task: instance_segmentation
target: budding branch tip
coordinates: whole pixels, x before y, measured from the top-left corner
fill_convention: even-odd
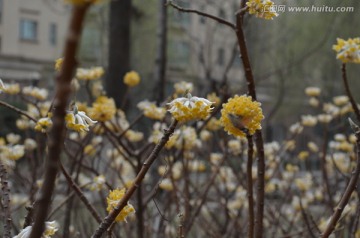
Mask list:
[[[349,123],[352,129],[356,132],[360,132],[360,129],[358,125],[354,123],[354,121],[350,118],[348,118]]]

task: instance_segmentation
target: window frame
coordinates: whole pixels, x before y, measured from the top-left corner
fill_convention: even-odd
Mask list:
[[[26,18],[22,18],[20,19],[19,28],[19,37],[21,41],[37,42],[38,40],[38,22],[35,20]]]
[[[49,42],[51,46],[56,46],[57,44],[58,28],[57,24],[55,22],[51,22],[49,25]]]

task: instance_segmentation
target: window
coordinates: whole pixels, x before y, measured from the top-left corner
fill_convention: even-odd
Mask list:
[[[224,65],[225,52],[223,48],[219,48],[218,51],[218,56],[217,60],[219,65],[222,66]]]
[[[21,19],[20,24],[20,39],[23,40],[36,41],[37,39],[37,22],[33,20],[23,19]]]
[[[49,36],[49,41],[52,46],[55,46],[57,43],[57,25],[54,23],[50,23]]]

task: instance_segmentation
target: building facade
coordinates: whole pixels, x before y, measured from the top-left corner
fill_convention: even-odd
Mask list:
[[[51,78],[54,76],[54,60],[61,56],[69,15],[69,7],[59,0],[0,0],[0,78],[5,82],[10,82],[15,81],[27,84],[37,84],[40,82],[45,86],[52,82]]]
[[[210,19],[207,19],[196,14],[190,14],[181,12],[171,8],[169,10],[169,32],[168,36],[169,42],[169,46],[168,50],[169,56],[169,77],[181,79],[184,75],[193,80],[198,87],[207,90],[213,90],[215,85],[220,86],[226,78],[228,83],[238,87],[240,81],[244,81],[239,55],[236,38],[233,30]],[[237,1],[230,0],[220,1],[192,1],[184,0],[176,2],[182,7],[194,9],[225,19],[230,22],[235,23],[235,16]]]

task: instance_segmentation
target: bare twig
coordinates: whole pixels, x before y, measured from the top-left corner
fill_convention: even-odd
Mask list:
[[[172,1],[168,1],[167,4],[178,10],[182,12],[190,13],[194,13],[199,15],[202,16],[209,18],[229,27],[234,30],[236,29],[236,26],[232,23],[224,19],[207,13],[200,11],[192,9],[183,8],[177,5]]]
[[[166,71],[167,57],[166,53],[167,45],[167,13],[166,0],[159,0],[159,15],[158,24],[159,22],[158,31],[158,39],[156,64],[156,80],[158,80],[158,86],[157,84],[158,90],[157,101],[159,104],[163,101],[165,97],[166,75]]]
[[[351,178],[342,197],[333,214],[330,221],[327,226],[325,230],[321,236],[322,238],[326,238],[330,236],[330,235],[334,230],[338,221],[339,220],[344,209],[350,199],[352,192],[355,190],[360,173],[360,128],[349,119],[351,127],[352,127],[355,133],[356,138],[357,138],[356,142],[357,156],[357,162],[356,167],[352,174]]]
[[[351,237],[356,237],[357,228],[359,223],[360,213],[360,200],[358,200],[357,205],[355,216],[355,218],[353,224],[351,228]],[[359,191],[357,193],[359,198]]]
[[[258,154],[258,158],[257,162],[258,168],[258,173],[257,196],[256,210],[255,229],[255,237],[259,238],[263,237],[263,228],[264,206],[264,201],[265,195],[264,191],[265,183],[265,166],[264,151],[263,138],[261,130],[257,130],[255,133],[255,142]],[[245,37],[242,26],[242,21],[243,17],[242,13],[237,15],[236,34],[237,38],[240,49],[241,57],[245,73],[245,77],[247,81],[248,93],[251,96],[253,100],[257,100],[255,87],[255,83],[253,75],[249,57],[246,44]]]
[[[5,102],[0,100],[0,105],[1,105],[10,109],[26,117],[35,122],[37,122],[37,120],[22,110],[19,109]]]
[[[102,235],[110,226],[114,221],[117,216],[126,205],[129,200],[133,194],[137,189],[144,178],[146,174],[150,167],[156,159],[161,150],[165,145],[174,131],[178,122],[174,120],[167,131],[166,129],[164,135],[160,141],[155,147],[152,152],[143,164],[142,168],[136,177],[133,184],[131,186],[124,196],[119,202],[112,212],[106,217],[105,217],[100,225],[93,235],[93,238],[100,238]]]
[[[3,237],[6,238],[11,238],[11,232],[12,222],[10,208],[10,190],[8,184],[7,172],[5,167],[1,162],[0,165],[0,177],[1,183],[2,197],[0,203],[2,203],[2,207],[4,211],[3,213],[4,217],[4,222],[3,226],[4,228],[3,233]]]
[[[184,235],[184,230],[183,226],[184,220],[184,215],[181,213],[178,215],[179,219],[178,234],[178,238],[182,238],[186,237]]]
[[[342,77],[344,85],[345,90],[347,95],[348,96],[353,109],[357,119],[358,123],[360,123],[360,112],[356,102],[350,90],[350,89],[347,78],[346,69],[346,65],[344,62],[342,65]]]
[[[50,205],[58,169],[58,163],[60,160],[60,156],[64,140],[64,132],[65,128],[64,119],[66,113],[66,109],[71,90],[71,81],[76,66],[76,62],[75,58],[82,29],[83,21],[87,10],[89,6],[87,3],[83,5],[78,5],[74,6],[70,22],[70,26],[66,40],[63,65],[61,70],[57,77],[57,82],[54,103],[54,107],[53,126],[49,138],[48,148],[49,152],[47,161],[45,167],[44,183],[39,194],[36,205],[36,213],[35,222],[31,233],[30,238],[37,238],[41,237],[44,229],[44,225]]]
[[[254,152],[253,145],[253,139],[251,135],[247,135],[248,147],[247,171],[247,187],[248,207],[249,222],[248,225],[248,236],[249,238],[253,238],[254,236],[254,208],[253,187],[252,171],[253,153]]]
[[[313,232],[312,229],[311,225],[305,210],[302,204],[301,196],[299,196],[299,200],[301,212],[303,219],[308,230],[308,232],[312,238],[316,238],[316,237]]]
[[[33,221],[32,220],[33,213],[34,207],[33,205],[28,205],[30,206],[26,206],[25,208],[27,211],[27,215],[25,217],[25,221],[23,227],[23,228],[27,228],[26,227],[31,225]]]
[[[72,187],[75,192],[86,207],[90,212],[92,216],[96,219],[96,221],[100,223],[102,221],[101,217],[94,207],[91,204],[85,196],[81,190],[81,189],[73,180],[68,172],[66,171],[61,162],[59,162],[59,166],[68,183],[70,187]]]

